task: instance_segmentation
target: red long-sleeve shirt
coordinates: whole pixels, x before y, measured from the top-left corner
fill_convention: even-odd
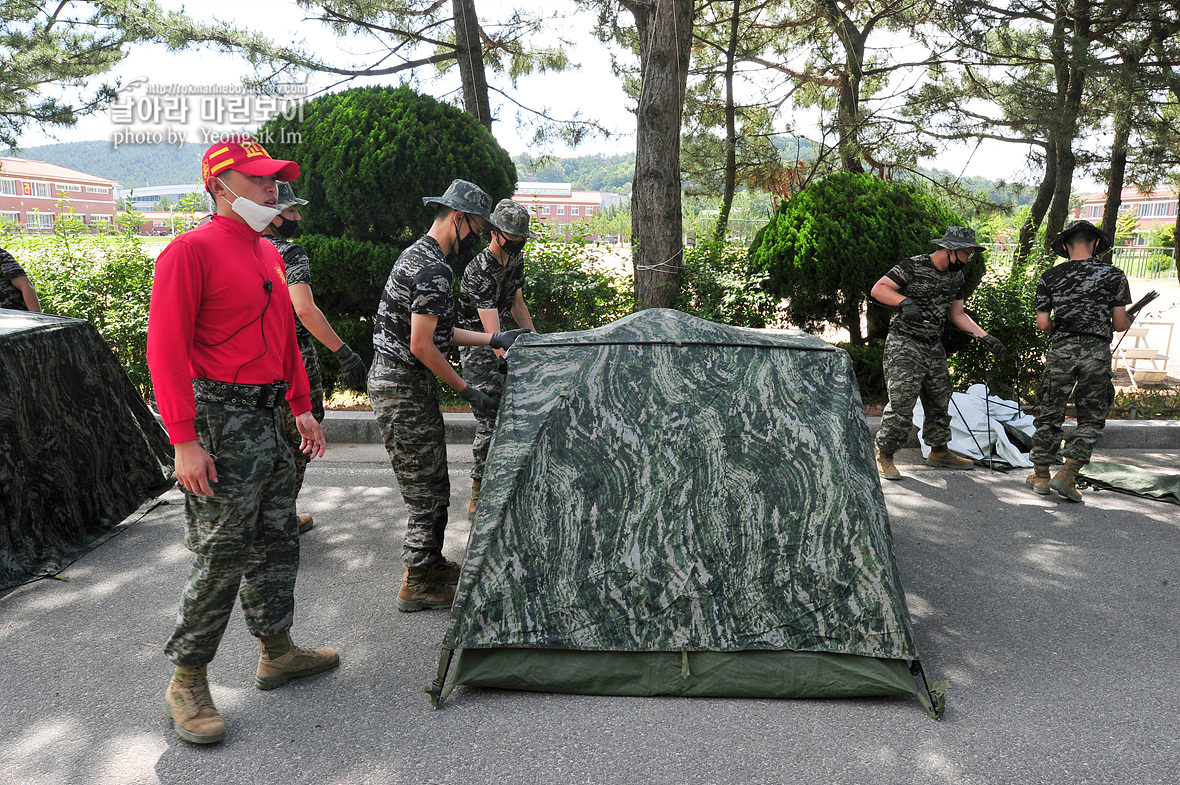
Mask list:
[[[309,383],[296,339],[293,312],[282,258],[273,245],[247,225],[216,215],[212,222],[180,235],[162,251],[156,263],[148,327],[147,357],[160,413],[172,444],[196,439],[192,378],[256,385],[285,381],[291,384],[286,397],[295,416],[311,410]]]

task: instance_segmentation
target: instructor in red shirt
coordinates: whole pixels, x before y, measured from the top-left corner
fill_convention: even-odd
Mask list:
[[[176,475],[185,492],[186,546],[195,557],[181,601],[176,628],[164,651],[176,667],[165,698],[177,735],[190,742],[204,744],[223,740],[226,726],[211,699],[206,676],[239,593],[248,630],[261,641],[261,654],[254,684],[264,690],[335,667],[340,662],[335,649],[302,650],[290,640],[299,549],[294,503],[295,463],[286,441],[282,406],[289,406],[303,437],[302,451],[313,459],[325,453],[325,435],[311,413],[308,381],[296,339],[292,308],[281,255],[260,234],[278,213],[276,180],[293,181],[300,174],[297,163],[272,159],[262,147],[250,138],[236,137],[209,147],[202,160],[202,179],[217,208],[211,222],[177,237],[157,259],[149,319],[147,351],[158,407],[175,451]]]

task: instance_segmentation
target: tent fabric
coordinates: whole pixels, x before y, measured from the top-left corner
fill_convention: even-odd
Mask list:
[[[554,652],[819,652],[912,662],[920,659],[893,554],[891,534],[858,389],[847,354],[812,336],[793,331],[756,331],[713,324],[679,312],[653,308],[592,331],[522,336],[509,354],[509,372],[466,556],[443,649],[530,649]]]
[[[995,460],[1013,467],[1031,467],[1027,446],[1022,449],[1020,442],[1030,440],[1035,431],[1034,416],[1022,413],[1017,402],[988,394],[988,388],[981,383],[969,387],[966,392],[953,392],[949,408],[952,438],[947,447],[954,452],[977,461]],[[914,408],[913,423],[921,429],[924,422],[924,410],[920,400]],[[923,456],[928,458],[931,448],[924,440],[920,431],[919,440]]]
[[[1092,461],[1082,468],[1080,476],[1090,485],[1096,488],[1115,491],[1174,504],[1180,504],[1180,474],[1151,471],[1130,465],[1097,461]]]
[[[86,321],[0,309],[0,590],[56,573],[106,538],[145,501],[171,487],[172,452],[167,437],[96,328]]]

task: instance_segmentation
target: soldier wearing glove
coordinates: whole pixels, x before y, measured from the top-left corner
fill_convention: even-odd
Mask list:
[[[353,357],[354,371],[351,375],[345,368],[345,377],[349,386],[363,391],[365,372],[363,361],[342,341],[314,301],[309,257],[304,248],[290,239],[296,234],[301,217],[299,208],[308,202],[296,196],[290,183],[278,181],[276,208],[281,211],[264,230],[263,236],[273,244],[283,258],[286,270],[286,278],[295,314],[296,336],[311,388],[312,414],[318,423],[324,420],[324,396],[322,371],[315,345],[317,340],[334,353],[343,365],[346,357]],[[286,418],[287,441],[296,462],[296,480],[295,493],[297,498],[303,484],[308,458],[299,449],[301,437],[293,417]],[[300,535],[313,528],[314,522],[310,513],[297,514]],[[354,372],[357,365],[361,367],[359,375]]]
[[[366,381],[368,370],[360,356],[346,344],[342,343],[339,349],[333,352],[340,364],[346,384],[349,388],[362,391],[366,390]]]
[[[888,396],[876,441],[878,471],[884,479],[900,480],[901,476],[894,462],[894,453],[906,442],[912,422],[915,403],[921,397],[925,414],[922,437],[931,450],[927,464],[962,469],[972,469],[972,462],[951,452],[947,447],[951,437],[949,407],[952,389],[947,361],[941,338],[946,321],[988,343],[990,349],[1004,349],[1000,342],[987,334],[964,310],[964,277],[962,270],[981,247],[975,240],[974,230],[951,225],[942,238],[932,240],[938,251],[903,260],[888,271],[873,287],[870,295],[879,302],[895,308],[886,342],[883,362]]]
[[[488,347],[493,340],[508,347],[516,338],[512,333],[477,332],[457,326],[453,297],[453,271],[447,258],[470,251],[490,222],[491,199],[480,187],[463,180],[454,180],[442,196],[423,199],[435,214],[430,230],[400,254],[391,271],[378,306],[374,337],[375,358],[367,380],[370,397],[409,516],[402,552],[406,573],[394,604],[402,612],[451,607],[461,566],[443,556],[450,492],[444,422],[438,399],[439,380],[473,404],[474,411],[495,410],[495,399],[460,377],[442,352],[452,345]]]
[[[491,215],[492,237],[490,245],[467,266],[462,277],[457,309],[460,327],[494,334],[488,347],[467,347],[460,350],[465,381],[498,400],[507,376],[506,350],[513,340],[533,327],[532,318],[523,297],[525,274],[523,249],[528,240],[534,236],[529,227],[530,219],[527,209],[516,202],[506,199],[500,201]],[[475,513],[479,497],[485,464],[495,424],[496,410],[485,413],[473,408],[477,423],[473,445],[472,488],[468,506],[468,513]],[[513,320],[521,329],[500,333],[508,319]]]

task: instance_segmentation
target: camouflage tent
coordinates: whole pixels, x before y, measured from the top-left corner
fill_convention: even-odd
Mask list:
[[[847,354],[804,333],[751,330],[718,325],[672,310],[647,310],[591,331],[525,337],[511,350],[509,376],[436,680],[428,689],[437,705],[457,684],[594,694],[800,697],[914,694],[936,715],[942,714],[942,691],[925,679],[892,549],[891,533],[855,378]]]
[[[82,320],[0,309],[0,591],[54,574],[117,532],[141,504],[171,487],[172,452],[166,435],[95,326]]]

